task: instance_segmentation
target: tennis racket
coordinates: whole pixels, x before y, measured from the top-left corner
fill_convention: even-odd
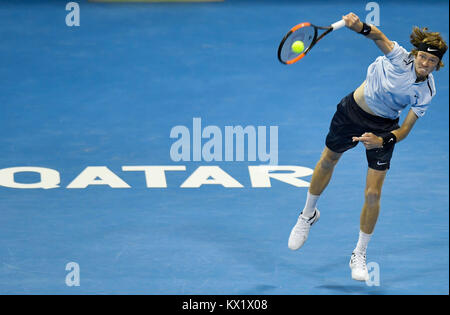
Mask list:
[[[278,58],[281,63],[288,65],[295,63],[300,60],[326,35],[333,31],[341,28],[345,26],[345,20],[341,20],[329,26],[323,27],[314,25],[308,22],[302,23],[295,26],[285,35],[280,44],[278,50]],[[291,47],[295,41],[302,41],[304,45],[304,50],[299,53],[294,52]],[[319,36],[318,37],[319,30],[326,30]]]

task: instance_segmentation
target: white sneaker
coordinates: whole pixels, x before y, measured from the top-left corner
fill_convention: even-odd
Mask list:
[[[351,271],[352,279],[359,281],[365,281],[369,280],[369,276],[366,264],[366,255],[362,253],[354,252],[353,251],[349,264]]]
[[[304,244],[308,237],[309,231],[312,225],[319,220],[320,216],[320,211],[316,208],[314,213],[312,217],[308,219],[304,218],[301,213],[296,224],[291,231],[288,243],[288,247],[292,250],[298,250]]]

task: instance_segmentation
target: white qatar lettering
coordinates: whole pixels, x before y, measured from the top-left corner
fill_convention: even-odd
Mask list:
[[[130,172],[144,172],[146,184],[146,188],[168,188],[167,177],[167,173],[175,171],[186,171],[186,166],[182,165],[142,165],[138,166],[122,166],[123,174],[117,174],[105,166],[88,166],[67,185],[66,189],[84,189],[90,186],[108,186],[115,189],[126,188],[132,188],[128,183],[130,179],[126,178],[127,182],[123,179]],[[15,167],[0,169],[0,187],[20,189],[47,189],[60,188],[60,172],[54,169],[31,166],[26,167]],[[248,174],[252,188],[268,188],[272,187],[272,180],[276,180],[283,183],[296,187],[309,187],[309,183],[301,178],[312,174],[313,170],[307,167],[291,165],[259,165],[257,166],[248,166]],[[185,188],[199,188],[205,185],[216,185],[225,188],[242,188],[244,187],[233,175],[228,173],[219,166],[199,166],[189,174],[184,174],[186,180],[178,187]],[[27,172],[40,175],[40,180],[33,183],[21,183],[16,181],[15,175]]]

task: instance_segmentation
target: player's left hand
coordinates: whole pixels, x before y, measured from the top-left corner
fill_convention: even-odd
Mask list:
[[[370,132],[366,132],[359,137],[352,137],[353,142],[358,141],[363,143],[367,150],[369,150],[377,148],[381,148],[383,143],[383,139]]]

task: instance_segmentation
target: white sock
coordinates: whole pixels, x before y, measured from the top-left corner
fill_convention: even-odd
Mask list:
[[[359,239],[355,249],[354,248],[354,252],[358,252],[364,254],[366,253],[366,250],[369,242],[371,238],[372,234],[367,234],[361,231],[359,233]]]
[[[320,196],[321,195],[313,195],[309,193],[309,190],[307,193],[307,197],[305,206],[302,212],[302,216],[306,218],[310,218],[313,216],[316,206],[318,200]]]

